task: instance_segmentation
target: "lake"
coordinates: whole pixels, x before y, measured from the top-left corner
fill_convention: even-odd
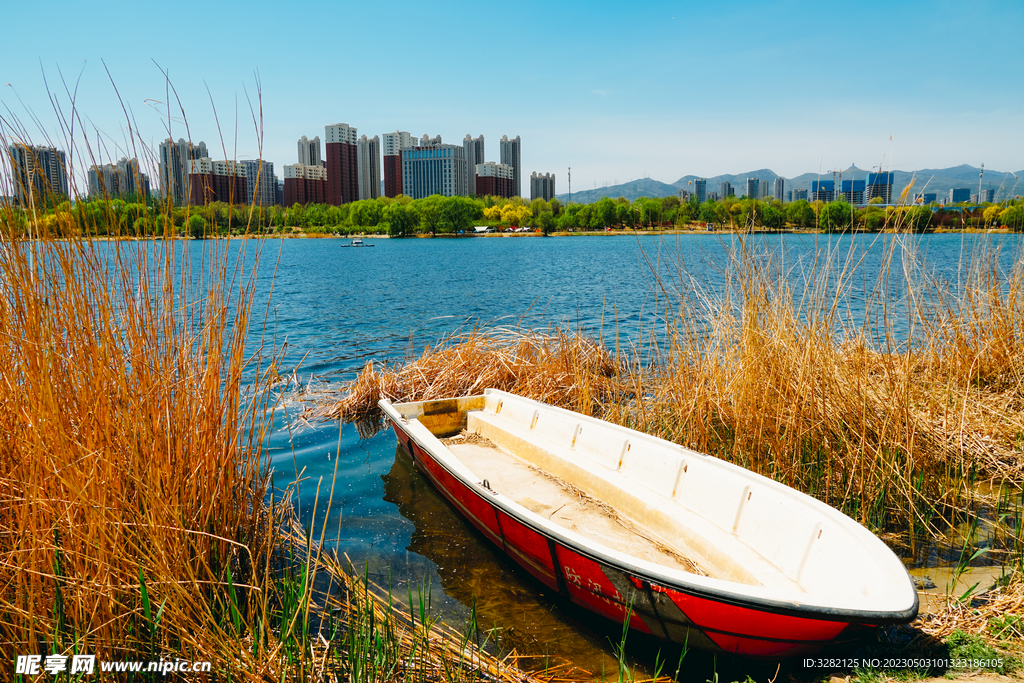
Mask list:
[[[663,329],[667,301],[654,272],[669,295],[685,284],[718,292],[725,281],[729,250],[740,246],[736,236],[697,235],[693,236],[500,238],[368,240],[374,247],[350,248],[340,239],[294,239],[264,242],[257,302],[265,301],[276,268],[266,330],[284,350],[284,370],[296,369],[302,388],[287,391],[268,446],[277,489],[288,486],[303,472],[296,499],[303,520],[327,525],[327,545],[347,554],[357,569],[403,598],[422,590],[430,594],[435,613],[460,624],[476,599],[481,627],[498,627],[502,645],[528,652],[568,657],[595,672],[610,654],[608,639],[618,640],[617,632],[556,597],[506,560],[454,512],[415,470],[389,430],[361,440],[353,424],[305,424],[295,419],[306,405],[303,395],[353,378],[367,361],[395,361],[415,356],[445,336],[480,325],[543,329],[558,325],[600,336],[610,348],[623,348]],[[864,236],[850,237],[766,235],[747,240],[748,248],[773,252],[797,289],[819,254],[830,249],[856,260],[845,310],[855,325],[884,262],[885,244],[899,239],[886,294],[898,321],[904,302],[904,272],[915,272],[911,256],[925,256],[928,271],[957,286],[966,256],[994,246],[1016,255],[1022,243],[1019,235],[981,236],[942,234],[918,236]],[[897,322],[897,334],[906,334],[906,325]],[[321,504],[312,509],[318,485]],[[333,505],[327,506],[333,480]]]

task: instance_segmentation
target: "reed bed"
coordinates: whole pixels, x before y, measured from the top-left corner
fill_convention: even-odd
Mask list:
[[[1020,649],[1024,641],[1024,581],[1021,576],[1010,575],[1002,584],[982,592],[970,600],[950,599],[943,610],[936,614],[923,613],[915,623],[924,633],[940,638],[949,637],[955,630],[997,641],[1007,641]]]
[[[100,662],[210,662],[209,673],[190,674],[188,680],[273,680],[426,681],[539,681],[508,662],[483,653],[468,638],[420,619],[413,628],[395,606],[360,593],[358,580],[322,553],[310,519],[305,533],[297,530],[290,493],[272,491],[262,449],[278,397],[274,392],[278,375],[273,349],[247,346],[260,253],[259,242],[94,241],[80,235],[77,218],[66,212],[45,222],[5,204],[0,207],[0,617],[0,637],[10,658],[29,655],[95,656],[95,680],[125,680],[125,673],[101,671]],[[159,678],[159,673],[142,673],[143,681]]]
[[[425,351],[415,362],[384,364],[367,363],[356,380],[344,388],[345,394],[340,400],[322,402],[312,408],[310,414],[313,419],[344,419],[357,422],[370,419],[377,414],[377,402],[385,398],[395,401],[428,400],[481,393],[486,388],[497,388],[588,414],[596,414],[616,390],[620,369],[609,351],[601,344],[585,336],[564,331],[540,332],[501,328],[489,330],[475,328],[468,332],[451,335]]]

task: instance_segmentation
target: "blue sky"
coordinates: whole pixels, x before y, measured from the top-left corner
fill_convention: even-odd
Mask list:
[[[19,118],[35,142],[47,136],[64,146],[42,73],[66,114],[70,109],[60,75],[77,93],[77,128],[106,148],[103,157],[120,156],[126,146],[126,119],[104,67],[105,63],[144,140],[154,144],[168,135],[166,69],[184,108],[192,140],[206,140],[213,157],[255,158],[259,153],[249,102],[256,106],[257,77],[262,91],[264,156],[280,168],[296,160],[296,139],[322,134],[325,123],[346,122],[369,136],[399,129],[460,142],[466,133],[485,135],[487,159],[498,161],[501,135],[521,135],[523,171],[555,172],[560,193],[566,190],[566,168],[572,166],[573,191],[646,177],[671,183],[684,174],[713,175],[769,168],[784,176],[857,164],[907,170],[982,163],[998,172],[1024,169],[1024,4],[1017,0],[820,3],[799,0],[748,2],[465,2],[328,3],[315,0],[146,4],[116,0],[105,3],[18,3],[3,10],[5,42],[0,50],[0,115]],[[171,135],[187,135],[173,94]]]

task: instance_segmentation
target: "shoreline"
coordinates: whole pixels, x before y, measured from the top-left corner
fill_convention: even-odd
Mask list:
[[[86,237],[82,239],[100,241],[194,241],[236,239],[336,239],[340,240],[367,239],[450,239],[495,238],[566,237],[629,237],[682,235],[687,236],[743,235],[775,235],[779,234],[800,235],[868,235],[891,234],[1004,234],[1008,235],[1019,234],[1012,230],[1001,228],[938,229],[920,233],[894,230],[842,232],[832,233],[824,230],[802,229],[797,228],[776,230],[743,230],[730,228],[710,230],[682,229],[583,231],[579,232],[556,231],[545,235],[539,232],[511,233],[498,232],[482,234],[425,233],[402,236],[393,236],[385,234],[363,234],[347,235],[327,233],[291,233],[287,234],[267,233],[247,233],[235,235],[214,235],[202,238],[178,235],[168,237],[160,236],[104,236]]]

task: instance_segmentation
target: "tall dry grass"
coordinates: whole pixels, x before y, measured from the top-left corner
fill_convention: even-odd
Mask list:
[[[883,268],[855,316],[849,310],[858,258],[854,253],[822,252],[799,280],[781,267],[781,254],[756,254],[745,241],[729,254],[724,287],[714,292],[694,286],[688,273],[679,274],[683,287],[659,361],[632,374],[633,400],[609,411],[618,421],[737,463],[816,496],[878,530],[903,525],[926,527],[969,506],[974,482],[983,476],[1020,484],[1024,478],[1024,461],[1018,437],[1024,432],[1024,415],[1020,412],[1022,305],[1021,264],[1016,255],[1003,273],[996,254],[981,255],[957,291],[902,264],[912,250],[900,237],[883,246]],[[901,269],[907,310],[897,314],[890,294],[893,268]]]
[[[247,365],[244,346],[253,300],[253,279],[234,280],[226,246],[208,246],[197,265],[179,245],[51,240],[42,225],[36,241],[21,239],[11,207],[0,216],[0,382],[3,396],[0,415],[0,639],[19,652],[86,652],[111,660],[141,653],[186,652],[215,661],[246,656],[222,651],[227,605],[220,603],[232,582],[248,618],[269,610],[266,580],[276,541],[264,501],[268,475],[260,458],[270,394],[258,390],[242,403],[242,377]],[[189,285],[195,267],[203,277],[203,290]],[[251,368],[257,378],[273,366]]]
[[[482,671],[508,682],[532,680],[510,663],[478,651],[466,637],[398,612],[385,598],[360,589],[358,579],[321,551],[325,520],[306,520],[300,529],[287,495],[272,492],[263,448],[276,403],[274,350],[247,343],[247,333],[266,302],[255,300],[261,241],[181,241],[170,239],[170,204],[163,206],[164,241],[90,240],[89,219],[47,198],[30,208],[0,202],[0,638],[12,664],[14,656],[92,654],[100,661],[208,661],[211,673],[195,679],[385,681],[391,675],[453,682],[479,679]],[[0,195],[13,195],[17,179],[0,172]],[[116,205],[108,200],[102,207],[109,225],[118,226]],[[96,680],[124,680],[124,674],[97,671]],[[9,143],[0,119],[0,142]],[[334,495],[328,484],[317,495]]]

